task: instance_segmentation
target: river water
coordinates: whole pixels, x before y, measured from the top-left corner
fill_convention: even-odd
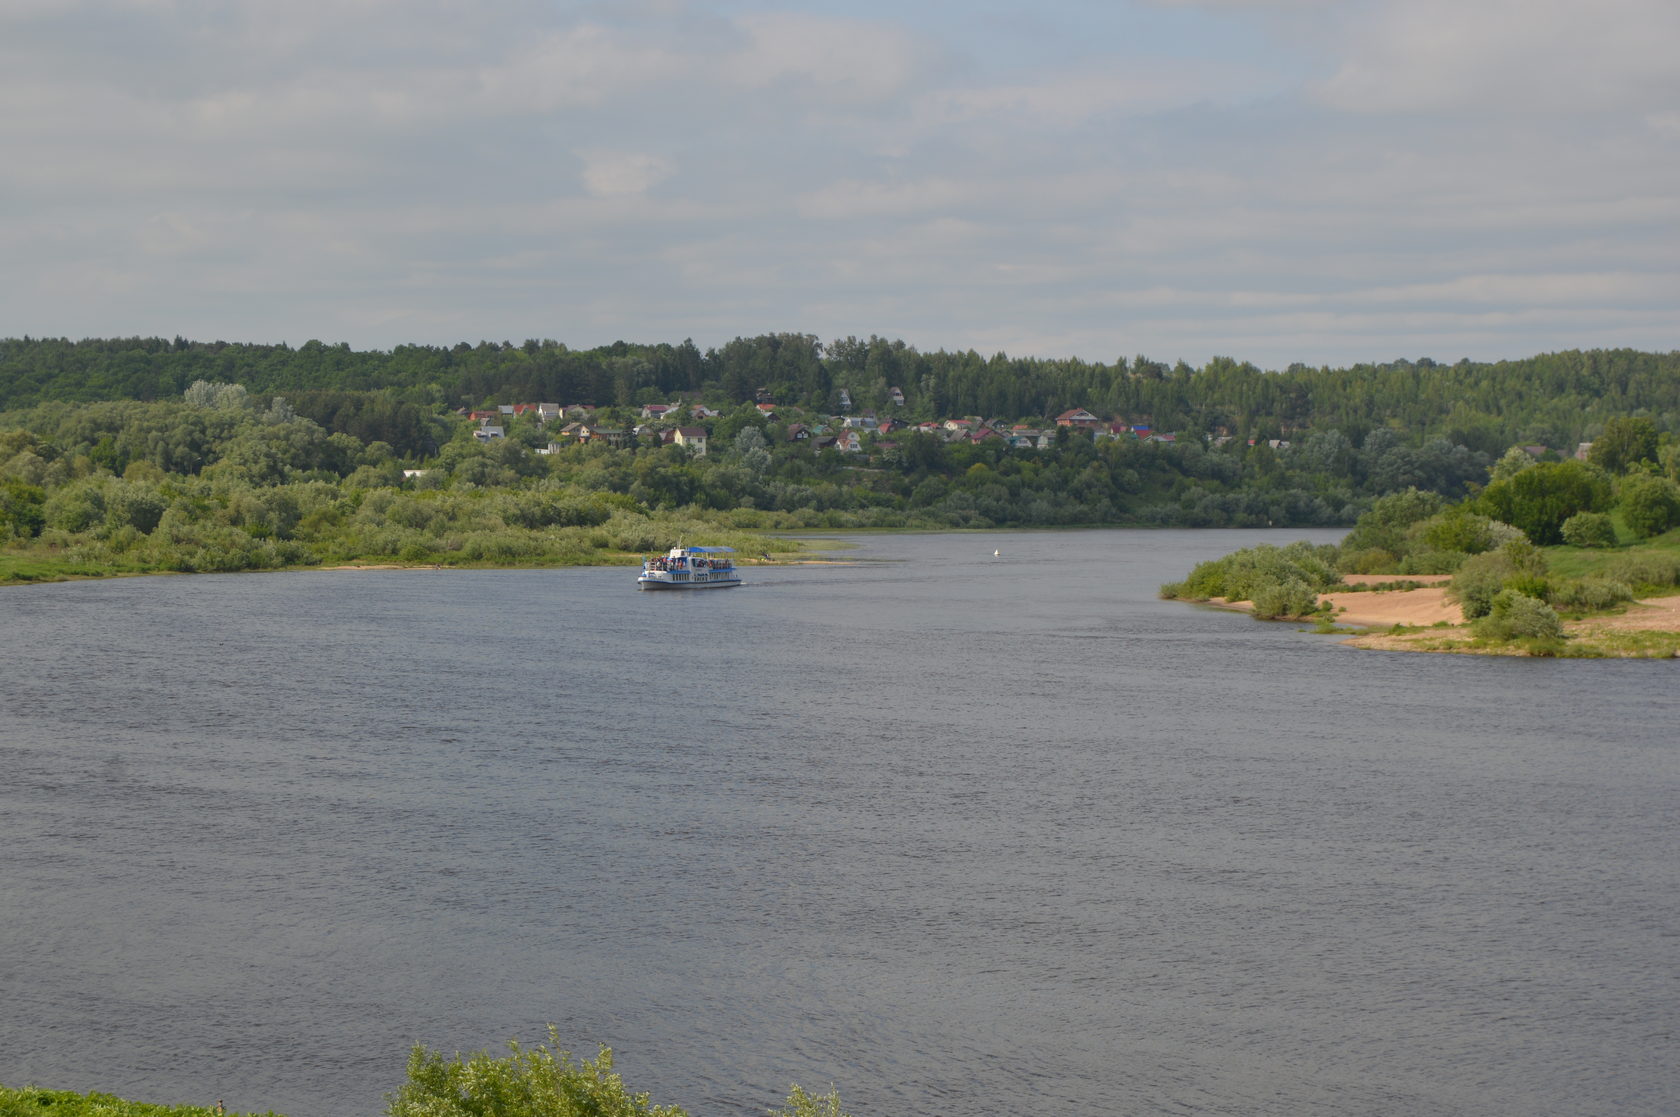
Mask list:
[[[576,1052],[609,1044],[628,1083],[700,1116],[761,1114],[795,1083],[838,1087],[856,1117],[1024,1114],[1463,1115],[1673,1114],[1680,1106],[1680,703],[1673,663],[1536,661],[1360,652],[1294,627],[1155,599],[1156,586],[1227,550],[1299,532],[1095,532],[862,536],[847,565],[751,569],[745,587],[705,594],[638,594],[624,568],[529,572],[324,572],[80,582],[0,592],[0,1080],[315,1117],[373,1117],[416,1041],[452,1052],[541,1039],[549,1021]]]

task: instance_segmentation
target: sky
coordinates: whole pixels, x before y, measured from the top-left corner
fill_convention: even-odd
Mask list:
[[[768,3],[733,0],[0,0],[0,336],[148,336],[295,344],[314,339],[361,348],[552,338],[574,347],[692,339],[703,348],[763,332],[897,338],[916,348],[1104,361],[1137,355],[1198,365],[1219,354],[1271,368],[1412,358],[1495,360],[1573,348],[1680,349],[1680,5],[1673,0],[865,0]]]

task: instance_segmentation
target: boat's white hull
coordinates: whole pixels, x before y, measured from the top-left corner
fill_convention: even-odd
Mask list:
[[[638,579],[638,587],[643,590],[694,590],[732,587],[742,585],[739,577],[727,579],[707,580],[671,581],[643,576]]]

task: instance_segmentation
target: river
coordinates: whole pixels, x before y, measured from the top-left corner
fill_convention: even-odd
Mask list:
[[[855,1117],[992,1117],[997,1114],[1495,1115],[1671,1114],[1680,1108],[1680,696],[1671,662],[1521,660],[1354,651],[1327,637],[1154,597],[1198,560],[1299,532],[1095,531],[856,536],[850,564],[750,568],[743,588],[702,594],[636,593],[630,570],[310,572],[78,582],[0,591],[0,1080],[311,1117],[374,1117],[417,1041],[450,1052],[542,1039],[548,1022],[581,1055],[608,1044],[628,1084],[701,1117],[763,1114],[792,1084],[838,1088]]]

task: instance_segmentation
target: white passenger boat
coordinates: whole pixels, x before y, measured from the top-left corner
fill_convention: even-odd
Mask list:
[[[686,547],[678,545],[664,555],[645,559],[638,581],[639,588],[646,590],[682,590],[739,586],[741,580],[729,556],[734,550],[728,547]]]

